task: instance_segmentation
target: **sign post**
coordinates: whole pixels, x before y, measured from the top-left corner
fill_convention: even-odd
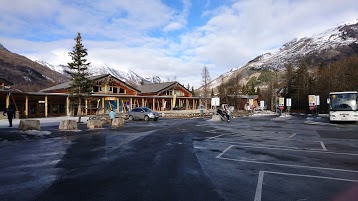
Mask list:
[[[320,99],[319,95],[317,95],[315,96],[316,106],[316,114],[318,118],[318,108],[320,105]]]
[[[280,115],[282,115],[282,112],[284,108],[284,98],[282,97],[280,98],[279,99],[279,103]]]
[[[313,111],[316,105],[316,96],[314,95],[308,95],[309,104],[309,108],[312,112],[312,116],[314,117],[314,111]]]
[[[261,100],[260,102],[260,106],[261,110],[264,110],[265,106],[265,101]]]
[[[287,112],[290,113],[290,111],[292,104],[292,99],[290,98],[286,98],[286,102]]]

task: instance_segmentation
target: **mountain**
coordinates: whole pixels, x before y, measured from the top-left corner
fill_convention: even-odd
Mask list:
[[[243,66],[234,68],[215,79],[210,82],[210,88],[216,89],[223,81],[226,82],[238,74],[242,76],[241,83],[245,83],[249,77],[254,75],[257,77],[263,70],[267,70],[279,72],[283,72],[286,64],[291,64],[296,69],[303,61],[310,69],[317,67],[321,64],[328,64],[342,59],[349,56],[358,54],[358,20],[352,21],[354,22],[344,24],[334,28],[329,29],[321,33],[312,36],[299,39],[295,39],[283,45],[280,49],[275,52],[266,53],[255,58]]]
[[[67,77],[55,71],[53,71],[25,57],[12,52],[8,50],[2,45],[0,43],[0,77],[14,83],[12,87],[20,90],[30,92],[37,91],[43,88],[45,88],[67,81],[68,79]]]
[[[134,72],[130,70],[127,72],[121,71],[103,64],[104,65],[90,65],[88,69],[91,75],[110,74],[120,79],[125,82],[129,83],[132,85],[137,86],[142,84],[159,83],[161,82],[161,80],[158,76],[150,77],[143,77]],[[35,61],[38,63],[62,74],[67,76],[64,70],[69,68],[65,65],[53,65],[48,63],[44,61]]]

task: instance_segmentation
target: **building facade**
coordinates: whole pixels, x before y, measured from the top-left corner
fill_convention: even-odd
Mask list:
[[[200,97],[193,97],[191,92],[178,82],[170,82],[154,84],[142,85],[138,87],[134,87],[109,74],[94,76],[89,78],[95,82],[91,95],[87,96],[80,110],[83,115],[91,115],[108,113],[112,109],[119,113],[123,112],[127,112],[133,108],[138,107],[148,107],[155,111],[174,110],[178,109],[183,110],[194,109],[198,109],[202,101]],[[78,107],[76,101],[71,99],[69,90],[71,82],[67,82],[36,92],[23,92],[11,90],[0,90],[0,108],[3,110],[11,104],[18,112],[20,118],[45,117],[54,116],[77,115]]]

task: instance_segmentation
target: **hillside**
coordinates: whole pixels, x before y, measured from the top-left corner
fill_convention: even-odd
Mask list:
[[[222,81],[226,82],[239,73],[241,77],[240,83],[244,83],[248,81],[250,76],[254,75],[257,77],[263,70],[267,70],[279,72],[283,72],[285,68],[285,65],[290,64],[296,69],[301,63],[305,63],[310,69],[315,69],[321,64],[328,64],[350,56],[358,54],[358,19],[356,21],[335,27],[310,37],[306,37],[299,39],[295,39],[283,45],[278,51],[261,55],[250,61],[243,66],[231,69],[231,71],[224,73],[210,83],[210,88],[216,89]]]
[[[4,47],[0,43],[0,77],[15,84],[11,87],[24,91],[31,92],[35,91],[55,85],[66,81],[68,78],[65,76],[25,57],[11,52]]]

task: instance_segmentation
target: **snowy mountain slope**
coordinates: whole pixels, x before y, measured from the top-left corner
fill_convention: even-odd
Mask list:
[[[312,36],[299,39],[295,39],[283,45],[280,49],[275,52],[266,53],[257,57],[241,67],[234,68],[215,79],[210,83],[210,88],[216,89],[222,81],[226,82],[235,75],[239,73],[245,78],[258,71],[269,70],[282,72],[284,69],[286,64],[290,63],[294,67],[298,67],[303,61],[310,67],[316,67],[321,63],[329,63],[354,54],[358,54],[358,19],[349,23],[333,28],[327,30],[321,33]],[[244,78],[241,82],[245,82]]]
[[[152,77],[143,77],[132,71],[125,72],[110,67],[104,64],[105,65],[100,65],[98,66],[94,65],[90,65],[89,67],[89,71],[91,75],[110,74],[120,79],[125,82],[129,83],[133,85],[139,85],[143,82],[145,83],[143,84],[155,83],[159,83],[161,82],[160,78],[156,76]],[[38,63],[49,68],[62,74],[66,75],[67,74],[63,71],[68,68],[67,66],[63,65],[52,65],[44,61],[35,61]]]

